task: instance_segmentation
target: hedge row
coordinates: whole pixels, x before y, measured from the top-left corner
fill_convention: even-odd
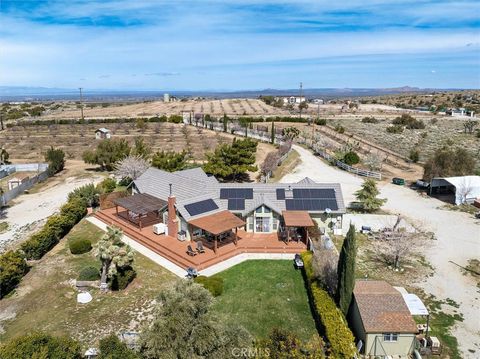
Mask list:
[[[41,230],[32,235],[28,240],[21,245],[20,250],[14,251],[8,251],[0,256],[0,299],[16,287],[19,283],[21,279],[28,271],[28,266],[25,259],[39,259],[58,243],[60,239],[64,237],[76,223],[78,223],[87,213],[87,208],[85,202],[78,198],[71,198],[66,204],[62,206],[59,214],[53,215],[49,218]]]
[[[33,235],[25,242],[20,247],[24,254],[26,259],[40,259],[64,237],[70,230],[77,223],[87,214],[87,207],[84,201],[78,198],[72,197],[66,204],[61,207],[60,214],[51,216],[47,222],[41,230]]]
[[[312,265],[312,252],[306,252],[302,253],[302,258],[304,262],[304,268],[308,286],[310,291],[316,313],[323,327],[324,333],[327,340],[330,344],[330,358],[342,358],[349,359],[355,357],[356,349],[354,343],[354,337],[342,313],[338,308],[333,300],[327,292],[320,287],[314,276]]]

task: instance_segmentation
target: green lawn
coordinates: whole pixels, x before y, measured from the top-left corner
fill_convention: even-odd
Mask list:
[[[80,255],[72,255],[67,247],[68,240],[77,237],[89,238],[95,244],[105,232],[84,219],[70,233],[38,263],[35,264],[14,293],[0,302],[0,313],[6,313],[6,316],[0,316],[0,325],[5,331],[0,331],[0,342],[32,330],[44,330],[53,334],[67,334],[79,340],[86,346],[95,346],[98,339],[111,333],[127,330],[140,330],[143,324],[147,323],[154,307],[154,300],[164,285],[176,278],[169,272],[140,254],[136,253],[134,265],[138,276],[125,291],[102,293],[97,289],[90,289],[94,301],[83,305],[75,303],[77,292],[74,286],[74,281],[82,268],[88,265],[100,266],[100,262],[94,257],[94,251]],[[15,317],[8,315],[15,313]],[[12,318],[3,321],[7,317]]]
[[[244,326],[253,335],[257,337],[266,337],[274,327],[283,328],[296,333],[302,340],[309,340],[316,332],[315,324],[309,307],[307,294],[301,272],[294,269],[292,261],[288,260],[249,260],[216,275],[224,279],[224,293],[216,299],[214,307],[217,312],[227,320]]]

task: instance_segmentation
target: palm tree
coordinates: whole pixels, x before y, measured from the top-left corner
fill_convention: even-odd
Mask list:
[[[133,261],[133,253],[130,247],[122,242],[121,240],[123,233],[121,229],[114,227],[108,227],[107,232],[101,239],[98,244],[96,250],[96,257],[102,262],[101,277],[101,288],[106,289],[107,287],[107,279],[112,277],[119,271],[117,270],[131,265]]]

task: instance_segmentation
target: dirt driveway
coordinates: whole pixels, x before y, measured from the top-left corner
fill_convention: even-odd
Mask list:
[[[389,184],[380,183],[381,196],[389,200],[383,208],[395,214],[400,214],[406,218],[412,223],[428,231],[434,232],[437,240],[432,242],[430,247],[426,249],[425,257],[435,268],[435,274],[421,283],[414,283],[420,288],[442,300],[449,298],[460,304],[458,310],[465,318],[453,328],[452,333],[458,340],[460,350],[463,358],[476,358],[480,349],[480,303],[478,289],[473,279],[462,274],[461,268],[456,265],[466,266],[468,260],[474,258],[480,258],[480,221],[476,220],[466,213],[450,211],[442,209],[443,203],[435,199],[422,197],[410,189]],[[307,176],[318,182],[340,182],[346,204],[354,199],[354,193],[360,186],[363,180],[349,173],[340,170],[327,164],[302,147],[295,146],[301,157],[302,163],[291,173],[282,178],[279,182],[290,182],[297,181]],[[477,351],[472,354],[469,349]]]
[[[84,163],[79,161],[68,161],[64,172],[46,181],[37,193],[33,187],[34,193],[21,195],[14,200],[11,205],[3,210],[3,215],[1,221],[7,222],[9,226],[8,230],[0,235],[0,253],[13,246],[17,243],[28,238],[28,235],[32,233],[51,215],[57,211],[66,202],[68,193],[77,187],[81,186],[88,183],[98,183],[104,176],[94,172],[86,172]]]

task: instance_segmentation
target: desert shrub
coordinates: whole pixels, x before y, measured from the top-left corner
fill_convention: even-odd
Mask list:
[[[313,272],[312,263],[312,253],[307,251],[301,254],[304,264],[305,275],[313,303],[314,310],[316,315],[320,321],[325,336],[330,345],[330,353],[329,357],[334,358],[350,358],[354,357],[356,350],[354,343],[354,337],[343,314],[328,293],[319,286]]]
[[[92,183],[91,184],[87,184],[77,188],[68,194],[68,199],[69,201],[75,198],[79,199],[83,201],[86,207],[95,207],[99,205],[99,196],[100,192],[98,188]]]
[[[397,125],[405,126],[405,128],[410,129],[424,129],[425,125],[423,121],[415,119],[415,118],[408,114],[403,114],[399,117],[395,118],[392,122],[392,124]]]
[[[169,122],[178,124],[183,122],[183,117],[179,115],[171,115],[170,117],[169,115],[168,122]]]
[[[52,336],[48,334],[40,332],[34,332],[13,339],[0,346],[0,358],[5,359],[47,358],[70,359],[82,359],[81,347],[78,342],[66,336],[58,337]]]
[[[108,177],[109,178],[105,178],[102,182],[100,182],[98,186],[104,194],[105,193],[110,193],[114,191],[116,187],[117,184],[115,179]]]
[[[434,118],[430,120],[430,124],[434,125],[435,124],[439,121],[438,120],[437,118]]]
[[[395,125],[391,126],[388,126],[386,129],[387,132],[389,133],[398,134],[403,133],[404,129],[404,127],[400,125]]]
[[[327,120],[325,119],[317,119],[314,121],[315,125],[318,125],[323,126],[327,124]]]
[[[218,277],[213,277],[199,276],[194,279],[195,282],[200,284],[206,289],[215,297],[220,296],[223,292],[224,286],[224,282],[222,278]]]
[[[21,253],[17,251],[8,251],[1,255],[0,256],[0,299],[16,287],[16,286],[20,281],[23,276],[27,273],[28,267]]]
[[[90,240],[83,238],[75,238],[77,239],[70,240],[68,244],[69,244],[69,248],[71,253],[76,255],[77,254],[81,254],[89,252],[92,248],[92,244]]]
[[[55,215],[50,216],[45,225],[47,227],[48,227],[55,232],[58,237],[61,238],[70,231],[70,230],[75,224],[72,218],[68,217],[57,214]]]
[[[353,151],[350,151],[346,153],[343,158],[343,162],[347,164],[347,165],[351,165],[358,164],[360,161],[360,159],[357,153]]]
[[[65,162],[65,155],[64,151],[60,149],[56,149],[52,146],[47,151],[45,155],[45,160],[48,162],[49,166],[47,170],[48,174],[51,176],[63,170]]]
[[[114,334],[113,334],[103,338],[99,342],[99,349],[100,353],[96,359],[136,359],[140,357],[132,350]]]
[[[337,132],[341,134],[343,134],[345,132],[345,128],[344,127],[340,125],[336,125],[335,130]]]
[[[130,266],[129,266],[122,268],[118,268],[118,270],[117,274],[112,277],[111,284],[111,289],[114,290],[122,290],[126,288],[129,284],[136,277],[136,273],[135,270]]]
[[[367,116],[367,117],[362,118],[362,123],[377,123],[379,122],[375,117],[371,116]]]
[[[409,158],[413,163],[417,163],[419,160],[419,150],[417,149],[411,149],[409,154]]]
[[[424,178],[429,181],[435,177],[440,177],[461,176],[473,174],[475,166],[475,159],[473,155],[465,149],[460,147],[456,148],[445,146],[445,147],[438,149],[426,162],[424,166]]]
[[[100,279],[100,272],[98,268],[92,266],[88,266],[83,268],[82,268],[80,272],[79,273],[78,280],[83,281],[94,281]]]

